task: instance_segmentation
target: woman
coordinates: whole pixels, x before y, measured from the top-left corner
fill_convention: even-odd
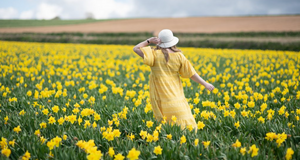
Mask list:
[[[138,44],[133,48],[134,52],[144,59],[144,64],[145,64],[151,67],[150,82],[149,88],[150,92],[150,100],[155,118],[160,121],[164,118],[169,122],[176,122],[183,130],[186,126],[191,125],[197,132],[197,125],[196,123],[184,94],[183,89],[182,83],[179,75],[184,78],[190,78],[194,81],[205,86],[205,88],[211,91],[214,89],[214,86],[208,83],[201,78],[196,72],[191,64],[176,46],[179,40],[177,37],[174,37],[172,31],[168,29],[164,29],[159,33],[158,37],[153,37],[146,40]],[[157,45],[156,49],[153,49],[148,45],[152,43]]]

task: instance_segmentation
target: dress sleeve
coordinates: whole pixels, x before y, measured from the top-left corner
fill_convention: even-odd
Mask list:
[[[179,71],[179,75],[180,73],[181,77],[185,78],[189,78],[193,76],[195,73],[196,75],[196,72],[192,65],[186,57],[182,55],[181,58],[181,65]]]
[[[148,47],[144,47],[140,48],[144,55],[144,64],[148,65],[149,66],[153,66],[154,64],[154,52],[151,48],[150,46],[146,46]]]

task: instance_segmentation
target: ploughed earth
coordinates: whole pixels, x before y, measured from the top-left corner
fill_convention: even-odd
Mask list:
[[[300,31],[300,18],[299,14],[294,16],[258,16],[236,17],[200,17],[178,18],[153,18],[131,19],[123,19],[115,20],[103,21],[92,23],[81,24],[71,25],[51,26],[33,27],[24,27],[4,28],[0,28],[0,32],[12,33],[31,32],[45,33],[62,32],[76,32],[89,33],[93,32],[97,33],[110,32],[153,32],[156,36],[159,31],[166,28],[170,29],[174,32],[199,33],[206,33],[229,32],[250,32],[273,31]]]

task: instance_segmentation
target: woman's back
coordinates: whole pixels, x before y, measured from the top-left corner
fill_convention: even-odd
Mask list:
[[[141,48],[141,49],[145,55],[144,62],[145,64],[150,66],[153,76],[158,76],[156,77],[163,76],[163,77],[170,76],[178,76],[178,72],[183,78],[189,78],[194,74],[196,73],[194,69],[191,64],[181,52],[177,52],[169,53],[169,57],[168,62],[166,61],[164,53],[159,49],[151,49],[148,45],[148,47]]]
[[[181,63],[180,52],[174,53],[169,53],[169,56],[170,58],[168,62],[166,62],[164,55],[161,50],[155,50],[154,53],[154,58],[155,56],[154,62],[154,64],[151,68],[152,72],[155,76],[166,76],[177,75],[178,77],[178,73]]]

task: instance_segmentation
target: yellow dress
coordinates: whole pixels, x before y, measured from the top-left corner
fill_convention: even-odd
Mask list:
[[[141,50],[144,54],[144,64],[145,64],[151,67],[150,82],[149,81],[150,100],[155,118],[159,121],[163,120],[164,115],[167,119],[166,118],[167,122],[172,123],[172,116],[175,116],[177,118],[176,123],[181,126],[181,129],[183,129],[190,124],[197,132],[197,125],[193,116],[190,108],[184,94],[181,80],[180,75],[184,78],[189,78],[195,74],[196,72],[191,64],[181,52],[169,53],[169,60],[167,64],[165,58],[161,50],[154,50],[149,46],[141,48]]]

